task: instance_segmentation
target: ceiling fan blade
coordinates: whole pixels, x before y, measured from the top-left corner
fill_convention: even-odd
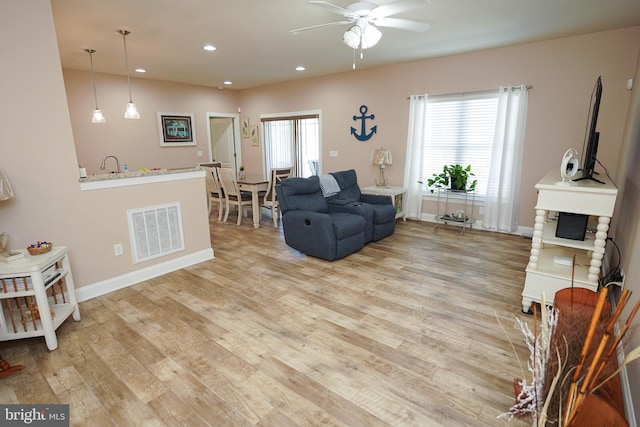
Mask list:
[[[386,17],[388,18],[380,18],[373,21],[376,26],[393,28],[412,31],[419,32],[423,32],[429,29],[431,26],[430,24],[423,22],[416,21],[404,19]]]
[[[383,5],[376,7],[378,8],[373,9],[370,15],[371,19],[376,19],[388,17],[393,15],[414,9],[425,5],[431,1],[429,0],[408,0],[402,1],[403,0]]]
[[[347,10],[339,6],[333,4],[326,1],[318,0],[312,0],[308,2],[310,3],[308,4],[316,4],[320,6],[322,6],[334,12],[344,16],[347,12]]]
[[[295,34],[305,31],[310,30],[321,28],[328,27],[343,25],[352,23],[353,22],[349,20],[345,20],[343,21],[339,21],[328,23],[311,26],[307,27],[290,30],[290,33]]]

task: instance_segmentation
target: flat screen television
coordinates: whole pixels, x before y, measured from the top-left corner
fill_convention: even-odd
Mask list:
[[[593,175],[598,173],[594,171],[597,160],[597,153],[600,133],[596,131],[600,102],[602,95],[602,81],[601,76],[599,76],[594,87],[592,92],[589,112],[585,134],[585,139],[583,144],[582,159],[581,176],[573,181],[590,180],[603,184],[605,183],[597,179]]]

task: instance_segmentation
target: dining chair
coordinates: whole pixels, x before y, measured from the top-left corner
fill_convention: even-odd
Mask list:
[[[205,178],[209,212],[210,216],[213,205],[216,201],[218,205],[218,222],[222,221],[225,199],[223,191],[217,173],[217,167],[203,167],[206,173]]]
[[[238,212],[237,225],[240,225],[243,214],[243,212],[245,217],[247,212],[243,210],[243,206],[248,206],[249,208],[252,204],[252,197],[251,193],[239,191],[236,175],[233,169],[229,168],[217,168],[217,172],[224,195],[226,208],[223,222],[227,222],[231,205],[237,206]]]
[[[262,206],[271,210],[274,228],[278,228],[278,221],[281,216],[275,188],[282,180],[293,176],[294,167],[290,167],[288,168],[272,168],[270,172],[268,189],[264,195],[262,203]]]

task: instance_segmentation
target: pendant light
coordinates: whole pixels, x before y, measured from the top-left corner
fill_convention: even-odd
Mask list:
[[[93,49],[85,49],[85,51],[89,53],[90,57],[93,88],[94,93],[95,107],[92,118],[92,123],[105,123],[105,118],[98,106],[96,89],[95,80],[94,68],[93,63],[93,55],[96,51]]]
[[[127,119],[140,119],[140,116],[135,105],[132,100],[131,91],[131,85],[129,68],[127,51],[126,44],[126,36],[131,32],[126,30],[117,30],[123,37],[124,50],[125,54],[125,59],[127,74],[128,82],[129,102],[128,102],[124,117]]]

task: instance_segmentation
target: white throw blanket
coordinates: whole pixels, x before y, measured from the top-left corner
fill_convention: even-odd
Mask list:
[[[340,188],[335,178],[332,175],[329,174],[325,175],[319,175],[320,186],[323,192],[324,197],[329,197],[339,193],[340,192]]]

